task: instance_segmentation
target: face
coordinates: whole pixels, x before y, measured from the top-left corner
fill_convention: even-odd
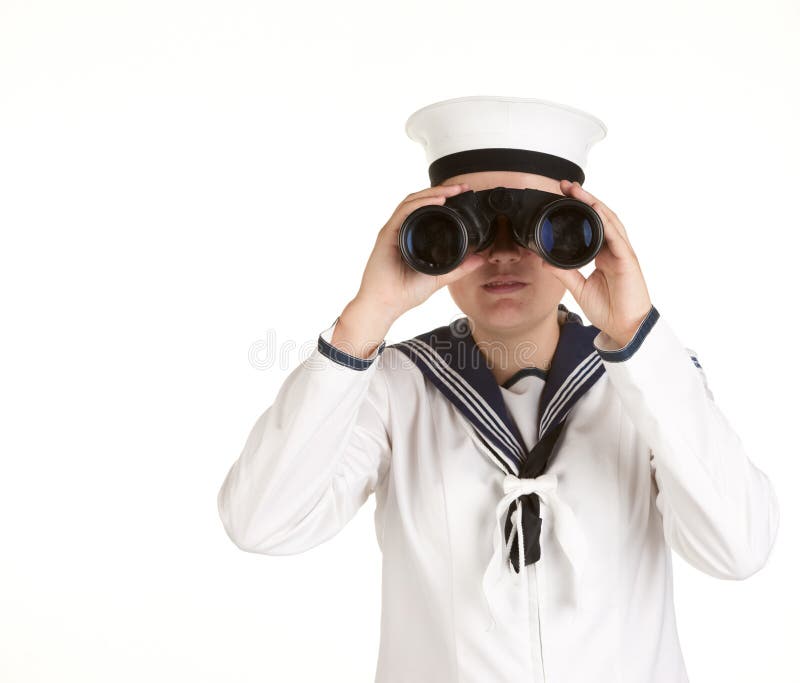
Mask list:
[[[514,241],[508,220],[500,214],[497,220],[496,238],[490,246],[477,254],[483,257],[484,263],[473,271],[448,285],[451,296],[461,311],[468,316],[475,326],[488,333],[499,335],[529,330],[554,313],[566,290],[562,283],[541,268],[543,260],[538,254],[521,246]],[[528,188],[542,190],[563,196],[557,180],[538,175],[518,172],[491,172],[466,173],[446,180],[444,184],[467,182],[471,190],[478,191],[500,186],[521,189]],[[493,281],[517,283],[507,286],[489,286]]]

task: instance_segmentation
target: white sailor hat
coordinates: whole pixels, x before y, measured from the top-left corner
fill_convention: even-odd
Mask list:
[[[406,122],[405,131],[411,139],[423,145],[429,166],[431,186],[439,185],[446,179],[465,173],[495,170],[528,172],[558,179],[566,179],[583,183],[589,148],[596,142],[604,138],[607,131],[605,124],[593,115],[575,108],[546,100],[510,97],[470,96],[441,101],[426,106],[413,113]]]

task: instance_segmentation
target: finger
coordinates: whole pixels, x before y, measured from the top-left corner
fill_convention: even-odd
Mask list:
[[[616,216],[605,204],[593,195],[584,189],[580,183],[562,180],[561,182],[562,188],[566,187],[568,190],[570,195],[593,206],[600,206],[609,217]]]
[[[456,184],[440,185],[434,186],[408,195],[401,203],[412,201],[420,197],[437,196],[441,195],[446,196],[452,196],[469,189],[468,183],[457,183]]]
[[[486,261],[483,257],[477,254],[469,254],[458,267],[448,273],[438,276],[437,284],[441,286],[447,285],[461,278],[475,270],[482,265]]]
[[[376,236],[376,243],[384,240],[388,240],[387,244],[391,243],[395,244],[404,221],[416,210],[425,206],[436,205],[443,205],[448,197],[442,194],[434,195],[423,196],[413,200],[401,202],[395,210],[393,214]]]
[[[619,230],[617,223],[609,218],[601,207],[595,206],[594,208],[603,221],[604,235],[604,240],[613,256],[624,259],[636,258],[629,243]]]
[[[566,195],[587,203],[600,215],[604,225],[604,232],[610,236],[609,242],[616,239],[618,246],[620,239],[625,248],[620,247],[611,251],[616,256],[624,257],[634,253],[624,227],[616,215],[608,206],[581,187],[580,183],[573,183],[561,180],[561,186]]]
[[[576,301],[580,301],[582,291],[587,279],[580,273],[578,269],[562,269],[555,266],[546,261],[542,261],[542,269],[551,274],[557,279],[562,282],[574,297]]]
[[[603,202],[583,188],[581,184],[576,182],[562,181],[562,187],[565,182],[569,184],[570,195],[583,201],[590,204],[593,208],[602,210],[609,221],[614,223],[618,231],[630,246],[630,242],[623,224],[615,212]]]
[[[401,228],[404,221],[416,210],[424,206],[433,205],[443,205],[448,197],[444,195],[431,195],[422,197],[409,201],[403,201],[396,209],[392,216],[379,233],[378,239],[381,239],[384,234],[388,233],[395,239]]]
[[[628,245],[632,249],[628,235],[624,226],[617,215],[605,203],[598,201],[598,203],[608,222],[612,224],[618,233]]]

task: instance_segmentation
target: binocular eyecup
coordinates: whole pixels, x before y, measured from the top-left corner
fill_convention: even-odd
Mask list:
[[[426,205],[415,210],[404,221],[399,232],[399,245],[403,260],[414,270],[431,275],[445,274],[456,268],[471,250],[477,252],[489,247],[496,237],[498,216],[503,215],[509,220],[513,239],[521,246],[536,252],[545,260],[557,267],[565,269],[579,268],[593,260],[603,243],[603,225],[601,217],[590,205],[575,199],[539,190],[497,187],[476,192],[470,190],[448,198],[443,205]]]

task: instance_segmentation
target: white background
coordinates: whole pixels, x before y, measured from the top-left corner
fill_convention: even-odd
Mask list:
[[[797,330],[799,50],[800,10],[793,0],[752,3],[702,2],[368,2],[269,3],[242,0],[2,1],[0,5],[0,411],[0,525],[0,681],[44,681],[372,681],[377,654],[380,610],[380,556],[373,530],[374,497],[336,538],[300,556],[270,557],[241,552],[227,538],[217,515],[216,493],[259,414],[270,405],[282,381],[355,293],[376,233],[407,194],[429,186],[424,153],[404,132],[405,119],[417,108],[446,98],[477,94],[544,98],[586,109],[608,124],[609,135],[591,150],[585,186],[619,213],[640,259],[653,301],[686,345],[697,351],[718,403],[740,434],[754,462],[773,479],[781,506],[781,531],[766,568],[743,582],[706,577],[673,554],[679,634],[692,682],[798,681],[798,449],[794,434]],[[389,344],[446,323],[459,313],[445,289],[398,321],[387,337]]]

